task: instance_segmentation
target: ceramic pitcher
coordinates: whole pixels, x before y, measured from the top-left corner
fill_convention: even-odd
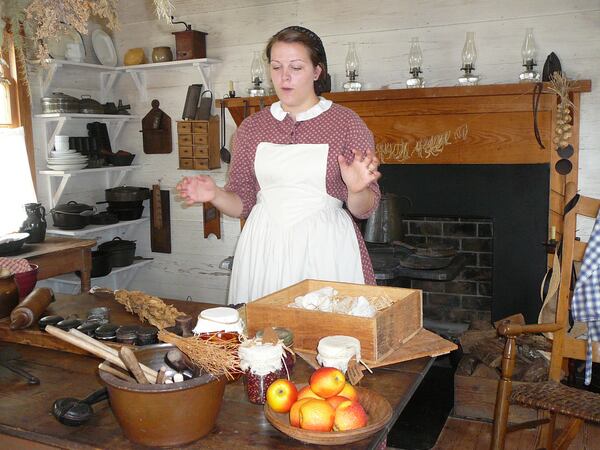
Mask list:
[[[29,203],[25,205],[25,209],[28,216],[21,226],[19,231],[29,233],[30,235],[26,242],[29,243],[40,243],[44,241],[46,232],[47,224],[45,217],[45,208],[39,203]]]

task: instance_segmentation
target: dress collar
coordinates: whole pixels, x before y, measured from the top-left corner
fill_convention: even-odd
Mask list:
[[[333,102],[329,100],[319,96],[319,102],[307,110],[297,114],[295,121],[304,121],[315,118],[330,108]],[[270,107],[270,111],[272,115],[275,119],[279,121],[283,121],[288,114],[281,106],[281,102],[280,101],[273,103]]]

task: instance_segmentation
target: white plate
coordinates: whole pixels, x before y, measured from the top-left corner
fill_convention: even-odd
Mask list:
[[[97,29],[92,32],[92,44],[95,54],[102,65],[115,67],[117,64],[117,54],[113,43],[109,35],[100,29]]]
[[[51,156],[57,156],[68,155],[77,153],[77,150],[70,149],[72,150],[68,150],[60,151],[54,150],[50,152]]]
[[[59,158],[57,159],[49,158],[48,161],[49,164],[76,164],[85,162],[89,161],[87,157],[77,157],[73,158]]]
[[[10,233],[0,237],[0,243],[6,243],[23,239],[29,237],[29,233]]]
[[[66,164],[62,165],[56,164],[58,165],[48,165],[48,168],[52,170],[58,170],[56,171],[67,170],[79,170],[84,168],[87,166],[87,162],[75,165],[68,165]]]
[[[86,54],[84,42],[82,36],[74,28],[71,27],[63,34],[55,38],[47,40],[48,51],[50,56],[55,59],[66,60],[66,54],[67,44],[72,43],[79,44],[83,51],[83,57]]]

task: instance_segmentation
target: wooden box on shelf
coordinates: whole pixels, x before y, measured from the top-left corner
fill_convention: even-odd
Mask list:
[[[294,349],[315,354],[320,338],[331,335],[347,335],[360,339],[362,359],[368,363],[380,361],[395,351],[399,345],[408,341],[422,329],[422,296],[420,290],[314,280],[305,280],[296,284],[246,304],[246,314],[248,333],[251,337],[259,330],[269,326],[278,326],[290,328],[294,334]],[[350,297],[364,296],[368,298],[388,298],[392,303],[388,308],[379,311],[372,317],[362,317],[290,307],[296,297],[315,291],[324,287],[331,287],[338,291],[339,297],[352,296]]]
[[[219,119],[217,115],[211,116],[209,120],[195,120],[177,121],[179,157],[179,168],[187,170],[210,170],[220,168],[219,141]]]

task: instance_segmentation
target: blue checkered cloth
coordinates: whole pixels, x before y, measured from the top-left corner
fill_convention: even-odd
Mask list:
[[[600,342],[600,212],[598,213],[592,233],[588,242],[581,269],[580,275],[575,286],[571,307],[573,318],[577,321],[586,323],[588,328],[587,340],[588,340],[586,359],[585,382],[586,386],[590,384],[592,375],[592,341]]]

